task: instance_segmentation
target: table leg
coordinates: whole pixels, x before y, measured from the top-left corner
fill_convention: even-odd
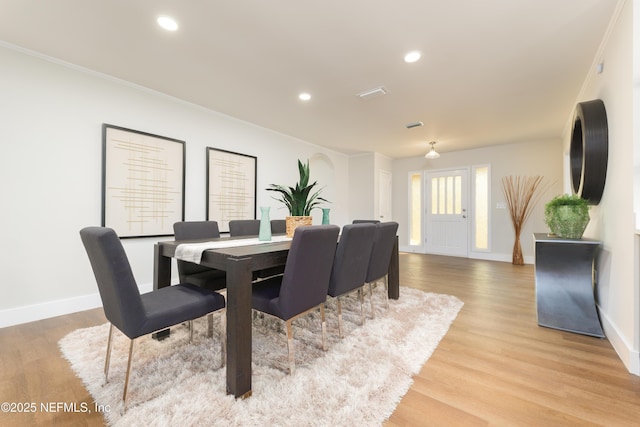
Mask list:
[[[391,299],[399,299],[399,252],[398,237],[396,236],[394,243],[394,247],[392,253],[388,273],[388,297]]]
[[[171,277],[171,258],[161,255],[160,250],[160,245],[156,243],[154,246],[154,259],[153,282],[153,289],[156,290],[170,285]]]
[[[162,256],[160,252],[160,245],[156,243],[154,246],[154,259],[153,282],[153,289],[155,290],[171,285],[171,258]],[[170,329],[166,329],[152,334],[153,339],[162,340],[170,336]]]
[[[228,267],[226,271],[227,291],[227,332],[226,336],[227,342],[227,359],[226,364],[227,376],[227,393],[243,398],[251,396],[251,379],[252,333],[251,314],[252,272],[250,268],[251,258],[228,258]]]

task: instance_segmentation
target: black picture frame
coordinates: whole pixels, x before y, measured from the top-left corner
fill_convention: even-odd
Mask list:
[[[256,219],[257,157],[211,147],[206,147],[207,166],[206,191],[206,216],[207,220],[217,221],[220,232],[229,232],[228,224],[230,220],[243,219]]]
[[[102,129],[102,226],[113,228],[121,238],[173,236],[173,223],[184,220],[185,206],[185,141],[104,123]]]

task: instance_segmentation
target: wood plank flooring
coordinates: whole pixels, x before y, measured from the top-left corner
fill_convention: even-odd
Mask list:
[[[438,256],[402,253],[400,257],[402,285],[458,296],[465,304],[457,318],[388,421],[386,427],[409,426],[623,426],[638,425],[640,418],[640,378],[629,374],[607,340],[538,327],[536,321],[533,268],[505,263]],[[47,425],[102,426],[104,422],[100,413],[94,411],[92,399],[59,351],[57,341],[73,329],[101,324],[106,321],[100,308],[51,319],[0,329],[0,402],[37,403],[38,411],[31,413],[0,413],[0,426],[43,426]],[[56,402],[86,404],[92,413],[40,411],[42,402],[55,410]],[[104,360],[96,360],[101,367]]]
[[[629,374],[608,341],[537,326],[535,300],[534,266],[515,266],[511,264],[449,257],[401,254],[401,283],[435,293],[444,293],[456,296],[465,303],[453,325],[414,381],[413,385],[387,423],[385,427],[404,426],[625,426],[640,425],[640,377]]]
[[[93,399],[73,372],[68,362],[62,357],[57,344],[60,339],[75,329],[102,324],[107,322],[101,308],[0,329],[0,402],[8,402],[16,405],[13,409],[17,410],[32,403],[36,404],[36,411],[16,413],[0,411],[0,426],[103,426],[105,421],[99,412],[86,413],[65,412],[63,407],[58,410],[58,403],[76,404],[81,411],[82,402],[93,410]],[[97,365],[104,366],[104,360],[96,360]],[[41,405],[45,405],[48,410],[42,410]]]

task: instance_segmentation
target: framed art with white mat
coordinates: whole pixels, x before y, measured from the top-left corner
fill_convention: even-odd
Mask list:
[[[113,228],[121,238],[160,236],[173,235],[173,223],[184,220],[185,180],[185,141],[161,136],[103,123],[102,196],[102,226]]]
[[[256,196],[257,158],[253,156],[207,147],[207,210],[206,214],[207,220],[217,221],[220,232],[229,232],[228,222],[232,220],[251,219],[256,219]]]

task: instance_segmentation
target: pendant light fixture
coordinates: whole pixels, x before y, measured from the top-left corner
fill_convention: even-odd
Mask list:
[[[431,149],[430,150],[425,156],[425,158],[430,159],[436,159],[440,157],[440,154],[436,152],[434,147],[436,143],[437,142],[433,141],[429,143],[431,145]]]

